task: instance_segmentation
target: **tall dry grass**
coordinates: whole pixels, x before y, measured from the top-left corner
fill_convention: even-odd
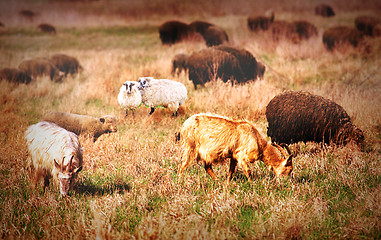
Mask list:
[[[3,1],[0,6],[11,6],[6,11],[1,7],[0,20],[9,19],[9,25],[0,31],[0,66],[16,68],[23,59],[50,55],[59,51],[77,57],[85,69],[84,73],[65,79],[64,83],[54,83],[45,77],[31,84],[15,86],[4,81],[0,82],[0,229],[2,238],[95,239],[254,239],[355,238],[380,239],[380,151],[381,143],[380,44],[377,39],[372,40],[372,52],[362,52],[355,49],[328,53],[320,42],[322,31],[329,26],[340,23],[347,24],[359,13],[379,13],[378,1],[367,1],[361,9],[359,1],[333,2],[334,6],[341,10],[333,20],[323,19],[309,14],[314,2],[296,1],[292,4],[250,1],[222,2],[155,1],[125,1],[67,2],[63,1],[11,2]],[[237,172],[229,185],[225,185],[226,164],[213,167],[220,181],[211,181],[203,167],[197,164],[186,170],[183,180],[176,178],[181,149],[174,141],[174,134],[190,115],[202,112],[209,112],[252,121],[265,137],[267,122],[264,114],[267,103],[278,93],[288,89],[305,90],[333,100],[344,107],[356,125],[364,131],[366,145],[363,150],[351,145],[343,147],[306,143],[293,144],[291,148],[295,155],[293,178],[276,181],[263,163],[252,163],[255,181],[249,183],[243,173]],[[27,154],[23,134],[28,126],[37,122],[49,111],[61,111],[98,116],[111,114],[117,117],[118,133],[103,135],[95,142],[80,136],[84,151],[84,168],[69,198],[60,199],[58,186],[51,186],[44,194],[41,186],[35,190],[31,185],[26,165]],[[156,27],[164,21],[173,18],[189,21],[200,19],[216,23],[228,32],[232,44],[250,50],[267,68],[263,80],[239,85],[214,81],[195,91],[186,74],[171,76],[171,59],[177,52],[189,53],[205,48],[204,42],[191,41],[169,46],[161,46]],[[183,83],[188,88],[188,98],[178,117],[172,118],[170,110],[159,108],[152,116],[148,116],[149,109],[143,106],[127,117],[118,104],[116,97],[122,83],[127,80],[135,80],[141,76],[153,76],[157,78],[169,78]],[[287,20],[309,18],[319,29],[319,36],[297,45],[284,41],[275,43],[264,34],[254,34],[245,27],[247,14],[259,14],[271,7],[275,9],[277,18]],[[58,26],[58,36],[47,36],[36,31],[32,24],[18,18],[17,11],[21,8],[29,8],[40,12],[40,20],[52,22]]]

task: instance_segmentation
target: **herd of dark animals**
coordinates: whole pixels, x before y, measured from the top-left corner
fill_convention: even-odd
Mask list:
[[[192,39],[203,39],[208,48],[189,54],[177,54],[172,61],[172,75],[178,74],[182,71],[187,72],[196,90],[198,85],[202,86],[207,82],[219,78],[226,82],[230,80],[237,83],[242,83],[264,77],[265,66],[256,60],[250,52],[244,49],[228,46],[229,39],[227,33],[221,28],[211,23],[200,21],[195,21],[188,24],[178,21],[168,21],[160,25],[158,30],[162,44],[169,45]],[[275,96],[269,103],[266,109],[266,117],[269,124],[267,133],[273,142],[289,144],[309,141],[331,143],[344,145],[351,141],[361,145],[365,139],[361,130],[352,124],[349,116],[343,108],[330,100],[302,91],[297,92],[289,91]],[[53,81],[60,81],[69,74],[73,75],[83,70],[77,59],[74,57],[63,54],[56,54],[49,57],[26,60],[21,63],[18,68],[4,68],[0,70],[0,80],[5,79],[11,82],[28,84],[38,77],[46,75]],[[318,36],[318,29],[312,24],[304,20],[289,22],[275,20],[274,12],[269,16],[260,16],[248,17],[247,25],[250,30],[257,33],[267,31],[271,33],[274,41],[284,38],[296,43],[314,36]],[[371,16],[360,16],[355,19],[355,27],[338,26],[327,29],[323,34],[323,42],[327,50],[331,51],[336,47],[342,44],[350,44],[355,47],[359,45],[365,36],[374,37],[381,36],[381,20]],[[333,8],[324,4],[315,6],[315,14],[325,17],[331,17],[336,16]],[[18,13],[31,22],[39,15],[29,10],[23,10]],[[49,24],[41,24],[37,27],[43,32],[56,34],[55,28]],[[5,26],[0,22],[0,28]]]

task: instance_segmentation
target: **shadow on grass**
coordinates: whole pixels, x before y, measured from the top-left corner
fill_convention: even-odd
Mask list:
[[[73,189],[76,193],[93,196],[97,196],[110,195],[115,193],[119,193],[122,194],[126,191],[130,191],[131,187],[128,183],[122,180],[117,180],[104,182],[98,183],[100,182],[94,182],[90,180],[86,179],[77,182]]]

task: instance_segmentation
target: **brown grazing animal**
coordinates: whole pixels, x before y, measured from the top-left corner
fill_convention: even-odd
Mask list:
[[[19,13],[21,16],[27,19],[32,22],[37,16],[38,14],[30,10],[21,10]]]
[[[364,136],[361,130],[352,124],[350,117],[342,107],[332,101],[319,96],[313,95],[307,92],[301,91],[296,92],[292,91],[287,91],[276,96],[270,101],[266,108],[266,115],[268,123],[268,129],[267,133],[271,138],[272,142],[289,144],[296,143],[300,141],[305,142],[312,141],[316,142],[333,143],[340,145],[344,145],[351,141],[361,145],[364,139]]]
[[[211,26],[214,26],[214,24],[208,22],[202,21],[194,21],[189,24],[189,28],[192,32],[196,32],[201,34],[202,36],[206,30]]]
[[[168,21],[163,23],[163,24],[159,26],[159,33],[162,44],[167,44],[169,45],[174,44],[186,39],[192,34],[192,29],[191,31],[188,25],[188,24],[178,21]]]
[[[0,80],[4,79],[8,81],[8,82],[19,83],[23,83],[28,84],[31,82],[31,78],[26,72],[26,71],[16,68],[4,68],[0,70]]]
[[[68,74],[72,75],[76,74],[82,71],[83,69],[78,60],[74,57],[64,54],[55,54],[51,56],[50,59],[55,66],[61,71],[65,73],[65,78]]]
[[[185,121],[177,138],[180,138],[183,152],[178,172],[180,176],[185,169],[189,167],[193,161],[202,162],[207,173],[216,181],[217,177],[213,171],[212,165],[218,163],[223,163],[230,158],[230,166],[227,181],[229,184],[237,165],[241,166],[246,176],[251,180],[252,175],[248,164],[258,160],[262,160],[277,177],[290,175],[293,169],[292,162],[292,155],[288,152],[278,145],[267,142],[250,122],[243,120],[233,120],[222,116],[207,114],[197,114],[192,116]]]
[[[268,30],[271,24],[273,23],[274,19],[274,13],[271,13],[273,14],[269,17],[263,16],[255,16],[248,17],[247,22],[248,26],[251,31],[266,30]]]
[[[315,15],[319,15],[325,17],[331,17],[335,16],[335,13],[332,7],[326,4],[320,4],[315,6]]]
[[[64,76],[64,73],[59,70],[49,59],[43,58],[35,58],[33,59],[25,60],[20,63],[19,68],[26,71],[28,75],[29,75],[33,78],[31,79],[35,79],[38,77],[48,76],[51,80],[56,82],[60,82]]]
[[[171,73],[174,77],[175,74],[179,75],[182,71],[186,72],[188,69],[188,60],[189,56],[188,54],[180,53],[178,54],[176,54],[172,60],[172,68]]]
[[[221,28],[213,25],[214,26],[209,26],[203,33],[202,35],[208,47],[220,45],[228,42],[229,40],[227,33]]]
[[[363,39],[363,34],[356,30],[357,29],[347,27],[345,26],[336,26],[338,27],[333,27],[326,30],[323,34],[323,42],[327,50],[331,51],[335,48],[342,45],[349,44],[353,46],[353,47],[357,47]]]
[[[298,35],[300,41],[301,40],[306,40],[314,36],[316,36],[318,35],[318,31],[317,27],[313,24],[309,22],[302,20],[298,20],[300,21],[295,21],[291,23],[294,24],[296,29],[295,29]]]
[[[56,34],[56,30],[54,26],[50,24],[44,23],[40,24],[36,27],[42,32],[47,33],[55,35]]]
[[[75,133],[78,135],[83,135],[93,138],[94,143],[102,134],[108,133],[117,132],[116,120],[114,116],[108,115],[99,118],[91,117],[91,116],[75,114],[63,112],[52,112],[43,117],[43,121],[52,122],[63,128],[67,130]]]
[[[371,16],[360,16],[355,18],[355,25],[358,31],[368,36],[374,37],[378,36],[381,36],[381,20],[378,18]]]
[[[198,85],[203,85],[208,82],[219,78],[223,81],[226,82],[230,80],[233,82],[242,83],[256,79],[258,74],[257,63],[251,53],[243,49],[230,47],[223,45],[222,45],[202,50],[191,54],[188,60],[188,77],[193,83],[196,90]]]

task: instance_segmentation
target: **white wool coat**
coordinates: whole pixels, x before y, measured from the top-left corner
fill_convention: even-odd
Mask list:
[[[121,107],[125,110],[132,110],[132,111],[136,109],[141,105],[142,101],[142,97],[140,92],[138,88],[138,82],[134,81],[126,81],[121,87],[118,96],[118,101]]]

